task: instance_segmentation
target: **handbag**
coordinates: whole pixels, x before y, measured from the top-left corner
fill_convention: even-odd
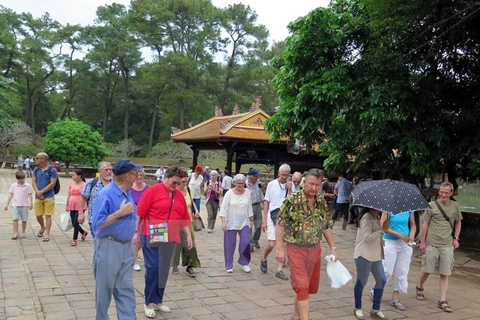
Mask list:
[[[434,202],[441,213],[446,221],[448,221],[452,229],[452,237],[454,237],[454,226],[450,219],[445,212],[438,202],[438,200],[435,200]]]
[[[271,211],[270,212],[270,217],[272,220],[274,225],[276,225],[276,221],[280,210],[280,207],[275,209]],[[288,194],[288,190],[286,186],[285,188],[286,188],[285,196],[284,200],[286,198]]]
[[[67,231],[73,228],[72,222],[71,219],[69,211],[65,212],[60,215],[61,229],[63,231]]]
[[[204,224],[201,218],[201,217],[197,218],[193,218],[192,221],[192,222],[194,229],[194,231],[200,231],[205,228]],[[191,200],[191,209],[192,213],[195,213],[195,206],[193,202],[193,198],[192,198],[190,189],[187,185],[187,190],[190,198]]]
[[[169,225],[168,225],[173,205],[173,200],[174,194],[172,193],[170,206],[168,216],[166,222],[156,223],[151,223],[150,219],[148,216],[149,234],[150,234],[149,239],[149,245],[152,247],[159,247],[163,243],[169,242]]]

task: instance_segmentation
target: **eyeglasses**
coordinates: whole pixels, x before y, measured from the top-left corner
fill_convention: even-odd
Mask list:
[[[301,181],[292,181],[292,183],[297,184],[301,183],[299,182]]]

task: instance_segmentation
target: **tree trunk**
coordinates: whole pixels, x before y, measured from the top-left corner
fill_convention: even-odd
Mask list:
[[[150,131],[148,147],[148,154],[150,154],[152,150],[153,140],[154,131],[155,127],[156,120],[159,106],[158,107],[159,100],[159,96],[158,94],[155,98],[155,101],[153,110],[151,126]]]
[[[452,160],[448,160],[446,163],[446,172],[448,176],[448,181],[453,184],[454,190],[455,192],[458,188],[458,185],[456,181],[456,173],[455,169],[456,165],[454,161]]]
[[[184,102],[183,98],[180,98],[179,101],[179,126],[182,131],[184,128]]]
[[[227,67],[227,71],[223,89],[222,97],[220,103],[220,107],[222,111],[222,114],[224,111],[224,107],[227,103],[227,92],[229,88],[229,83],[232,76],[235,59],[237,43],[238,42],[234,41],[233,46],[232,53],[229,60]]]

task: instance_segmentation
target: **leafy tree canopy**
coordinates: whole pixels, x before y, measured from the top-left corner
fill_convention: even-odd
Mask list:
[[[47,133],[44,139],[44,145],[45,151],[51,159],[65,162],[68,168],[69,163],[79,163],[91,166],[96,167],[101,160],[108,154],[108,149],[104,146],[102,136],[97,132],[93,131],[91,127],[76,119],[64,119],[50,123],[47,129]]]
[[[480,132],[479,86],[480,82],[480,6],[479,2],[436,0],[400,2],[389,0],[337,0],[327,8],[320,8],[289,25],[291,35],[285,42],[286,48],[281,58],[274,62],[280,70],[274,81],[281,107],[265,125],[275,138],[282,136],[298,139],[329,157],[324,164],[328,171],[350,170],[354,172],[379,170],[389,173],[391,177],[418,178],[446,170],[451,182],[458,176],[474,178],[480,176],[479,154]]]

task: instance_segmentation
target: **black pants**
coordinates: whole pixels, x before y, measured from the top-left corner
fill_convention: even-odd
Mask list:
[[[71,210],[70,212],[70,216],[74,231],[73,238],[73,240],[77,240],[79,232],[83,235],[85,232],[82,228],[78,221],[78,210]]]
[[[335,222],[336,221],[340,212],[343,214],[343,222],[342,229],[345,229],[347,225],[348,221],[348,215],[349,203],[338,203],[338,201],[335,205],[335,211],[333,216],[332,219]]]

